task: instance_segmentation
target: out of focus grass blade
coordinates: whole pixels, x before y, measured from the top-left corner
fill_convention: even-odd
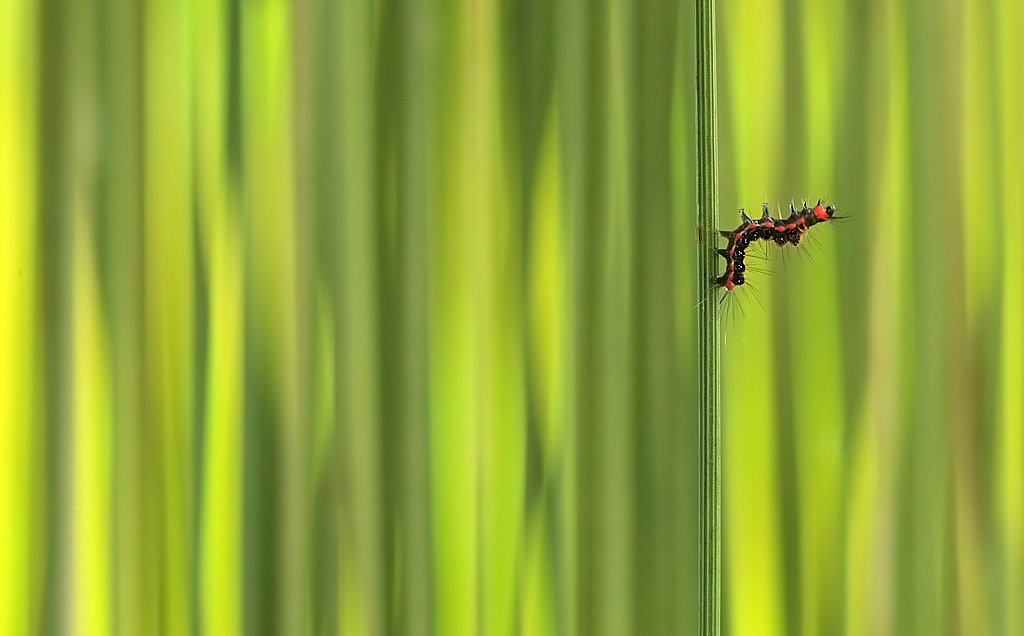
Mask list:
[[[70,55],[67,98],[79,115],[71,118],[71,135],[67,145],[71,175],[70,225],[72,229],[71,264],[71,339],[73,346],[69,353],[72,403],[68,432],[70,452],[66,458],[69,478],[68,514],[71,522],[63,530],[69,534],[68,626],[83,633],[109,634],[113,626],[112,607],[112,556],[110,538],[113,529],[111,501],[114,435],[110,360],[97,254],[98,199],[96,195],[98,149],[94,139],[99,127],[97,115],[101,97],[94,77],[98,75],[100,63],[95,42],[99,35],[96,3],[88,1],[71,4],[67,15],[74,27],[67,37]]]
[[[144,529],[154,527],[144,514],[144,506],[157,503],[146,491],[156,486],[156,480],[146,478],[151,464],[146,454],[145,373],[143,330],[143,259],[142,100],[142,5],[130,0],[104,0],[97,3],[97,72],[98,90],[97,127],[99,133],[96,202],[93,239],[105,319],[104,330],[110,366],[110,399],[114,428],[111,441],[113,467],[111,501],[114,518],[112,546],[114,633],[143,633],[155,629],[157,600],[155,590],[156,570],[147,562],[147,549],[156,545]]]
[[[681,418],[696,405],[685,401],[680,375],[695,372],[693,367],[680,365],[675,337],[676,279],[673,269],[671,115],[675,45],[679,26],[677,2],[655,0],[643,3],[629,3],[633,12],[628,41],[631,80],[622,87],[632,98],[626,115],[633,125],[627,146],[632,182],[630,220],[633,241],[630,292],[633,302],[632,338],[633,468],[633,631],[639,633],[670,632],[681,628],[679,606],[683,597],[680,583],[693,577],[682,568],[681,556],[695,546],[684,541],[677,514],[686,498],[686,481],[679,478],[695,461],[694,445],[681,445]],[[691,284],[696,283],[692,271],[684,275]]]
[[[562,183],[560,129],[555,118],[555,109],[551,107],[540,145],[530,211],[527,276],[529,334],[530,386],[533,391],[532,402],[535,406],[541,467],[541,482],[533,499],[527,499],[527,517],[524,525],[522,630],[524,634],[559,634],[556,590],[560,589],[559,565],[554,562],[558,545],[552,545],[555,534],[549,530],[554,524],[551,499],[557,500],[556,486],[559,482],[559,469],[564,465],[567,449],[567,426],[566,415],[568,359],[568,313],[569,307],[566,238]]]
[[[510,79],[502,104],[504,154],[514,159],[508,163],[510,206],[519,213],[519,221],[509,228],[509,239],[521,248],[518,282],[523,286],[520,309],[523,320],[521,350],[524,379],[524,411],[519,425],[523,429],[522,480],[521,559],[516,568],[516,602],[510,624],[519,624],[519,634],[559,634],[560,602],[558,590],[563,589],[565,571],[557,558],[563,535],[558,527],[561,475],[566,458],[568,342],[568,251],[564,198],[561,129],[556,113],[554,53],[556,49],[555,26],[556,5],[540,0],[519,0],[502,17],[504,75]]]
[[[631,40],[632,15],[627,1],[611,0],[606,7],[608,22],[603,34],[606,57],[603,81],[607,89],[604,131],[607,156],[603,166],[607,198],[600,214],[601,266],[595,273],[600,289],[597,305],[602,317],[597,323],[599,355],[597,368],[598,418],[593,422],[596,439],[594,459],[599,467],[593,482],[598,498],[597,527],[591,529],[595,539],[598,576],[596,580],[598,634],[625,634],[634,632],[634,599],[622,590],[632,590],[636,580],[634,570],[636,554],[633,548],[636,526],[632,486],[635,472],[633,435],[628,424],[634,413],[633,362],[630,347],[636,316],[633,310],[631,282],[635,241],[630,223],[630,206],[633,184],[631,179],[632,163],[629,142],[634,132],[633,103],[626,95],[633,94],[634,84],[628,65]]]
[[[989,407],[999,393],[997,378],[1000,355],[999,339],[998,284],[1000,277],[999,250],[994,248],[989,224],[979,221],[990,216],[999,199],[996,142],[996,79],[990,71],[994,66],[997,44],[993,31],[995,2],[973,2],[963,4],[961,33],[963,52],[960,77],[962,106],[960,134],[962,152],[960,164],[961,188],[961,224],[963,235],[966,342],[968,347],[964,382],[973,399],[970,414],[956,423],[953,432],[954,503],[957,593],[959,598],[959,628],[962,633],[993,633],[993,578],[986,573],[986,538],[993,528],[984,495],[991,491],[992,476],[987,469],[985,438],[991,438],[989,431],[995,427],[995,411]]]
[[[795,447],[799,549],[799,604],[800,618],[790,617],[789,626],[798,625],[803,633],[835,633],[839,629],[842,603],[840,585],[835,585],[835,573],[842,565],[841,511],[843,507],[845,439],[842,351],[840,345],[842,323],[839,315],[835,233],[843,229],[834,227],[818,227],[802,247],[815,265],[787,268],[785,282],[792,300],[790,322],[790,380]],[[840,15],[836,4],[806,0],[801,3],[801,37],[804,83],[805,145],[802,162],[804,174],[793,197],[808,197],[812,206],[817,197],[826,197],[834,181],[836,114],[843,99],[840,69],[844,53]]]
[[[72,527],[71,606],[70,622],[81,633],[106,634],[112,630],[112,559],[110,538],[113,525],[110,517],[114,436],[112,409],[111,375],[94,246],[94,231],[90,224],[91,209],[85,203],[84,191],[79,190],[75,205],[74,282],[74,372],[71,470],[73,487],[70,494]]]
[[[871,66],[877,79],[872,90],[878,94],[869,122],[872,142],[882,160],[870,193],[871,209],[879,211],[863,221],[871,223],[872,249],[869,270],[867,385],[857,435],[852,439],[847,507],[847,533],[846,633],[851,635],[867,633],[894,634],[897,605],[895,540],[897,531],[897,480],[900,473],[899,441],[904,433],[903,421],[908,408],[905,387],[912,379],[913,361],[908,354],[908,287],[914,271],[907,245],[912,238],[910,209],[908,111],[905,20],[903,7],[893,3],[875,17],[872,28],[878,51]]]
[[[633,547],[636,525],[632,483],[635,478],[634,435],[630,423],[635,413],[635,392],[631,380],[635,361],[630,350],[635,321],[631,280],[636,238],[630,223],[630,204],[634,188],[629,141],[634,133],[634,102],[626,97],[635,93],[633,78],[628,65],[633,19],[628,0],[608,0],[606,30],[599,31],[604,38],[606,102],[605,141],[608,154],[603,165],[607,197],[601,213],[601,265],[595,273],[600,289],[597,306],[602,318],[597,321],[599,354],[597,373],[598,416],[594,422],[595,458],[600,468],[591,484],[599,499],[597,527],[592,529],[598,550],[593,556],[597,561],[598,633],[615,634],[634,633],[634,599],[621,591],[632,590],[636,580],[634,569],[636,556]]]
[[[695,2],[688,0],[677,8],[674,64],[671,85],[669,135],[671,139],[670,154],[671,214],[675,357],[677,373],[676,379],[675,406],[678,421],[686,422],[698,404],[696,313],[693,309],[698,303],[698,282],[695,276],[700,246],[694,241],[693,230],[697,225],[695,165],[695,129],[696,87],[690,71],[695,68],[695,30],[691,25],[695,11]],[[670,563],[676,575],[672,589],[674,611],[667,626],[688,633],[695,633],[699,625],[698,612],[699,495],[698,490],[700,454],[698,448],[699,431],[697,427],[676,425],[669,445],[673,456],[672,484],[675,496],[668,529],[674,538],[675,559]]]
[[[250,352],[259,369],[253,385],[258,395],[252,397],[252,434],[262,436],[264,458],[273,468],[261,478],[275,477],[269,485],[273,492],[252,493],[270,504],[261,520],[265,541],[259,548],[265,565],[258,584],[270,598],[258,608],[253,627],[283,634],[301,633],[306,626],[305,598],[308,592],[308,554],[303,547],[307,537],[307,423],[297,421],[298,361],[295,201],[292,134],[291,28],[289,6],[284,0],[267,0],[242,5],[242,128],[244,195],[247,229],[246,277],[260,282],[248,288],[249,334]]]
[[[574,309],[577,353],[572,433],[575,445],[576,562],[573,585],[577,593],[574,629],[580,634],[633,632],[633,599],[621,592],[635,581],[633,545],[634,532],[633,503],[629,498],[634,472],[633,439],[626,425],[633,411],[632,361],[629,343],[633,322],[630,280],[634,246],[628,213],[632,184],[628,142],[633,128],[631,105],[621,95],[633,85],[628,68],[631,18],[624,4],[614,2],[566,8],[582,12],[586,29],[580,34],[583,57],[570,60],[586,75],[582,84],[585,118],[584,139],[573,137],[580,129],[567,129],[567,157],[581,162],[580,173],[567,169],[567,184],[572,217],[573,246],[577,248],[574,280],[579,289]]]
[[[403,231],[397,244],[397,268],[403,284],[396,291],[403,310],[399,323],[403,345],[399,358],[400,369],[395,378],[402,388],[398,417],[402,440],[399,450],[402,466],[396,479],[403,493],[400,521],[395,530],[404,538],[402,557],[404,565],[400,580],[403,592],[401,612],[395,617],[405,634],[418,636],[432,633],[436,605],[433,586],[431,520],[432,471],[431,466],[429,389],[430,371],[429,347],[430,337],[428,286],[432,277],[428,270],[431,235],[429,223],[436,199],[433,189],[438,177],[432,124],[437,116],[438,98],[436,60],[439,43],[429,26],[432,6],[425,2],[413,2],[408,5],[400,28],[401,38],[400,60],[403,70],[398,80],[406,98],[397,110],[403,133],[398,139],[398,148],[406,160],[401,166],[399,220]]]
[[[379,31],[372,2],[356,1],[341,5],[340,93],[343,99],[340,111],[340,191],[339,241],[338,335],[341,355],[338,361],[339,385],[339,432],[342,437],[346,490],[342,506],[340,534],[340,623],[343,633],[383,634],[384,622],[381,527],[380,442],[379,331],[377,261],[377,206],[373,186],[377,161],[374,149],[375,110],[373,72],[375,60],[375,34]]]
[[[208,334],[204,356],[206,371],[202,481],[198,495],[201,499],[197,581],[200,606],[199,624],[205,633],[235,636],[242,632],[242,522],[244,347],[244,260],[237,179],[229,178],[227,130],[229,31],[228,26],[229,10],[226,2],[208,2],[197,5],[195,14],[197,58],[195,68],[196,94],[196,178],[200,248],[208,273]]]
[[[561,513],[556,528],[563,541],[560,555],[556,556],[560,597],[556,605],[559,615],[559,632],[572,636],[585,632],[590,611],[589,597],[583,594],[587,591],[584,530],[588,521],[587,499],[581,481],[587,467],[583,454],[587,432],[585,425],[590,412],[587,362],[589,358],[589,291],[586,281],[589,196],[585,185],[588,178],[586,158],[591,155],[590,118],[594,105],[589,93],[592,87],[586,51],[589,28],[588,3],[583,0],[561,0],[557,5],[555,16],[560,26],[556,50],[557,69],[555,80],[559,95],[555,102],[561,150],[561,191],[565,208],[566,308],[567,335],[566,348],[566,420],[564,450],[558,476],[560,487],[556,492]]]
[[[147,419],[157,432],[157,461],[148,468],[159,475],[156,497],[143,514],[157,526],[160,539],[159,556],[159,582],[161,631],[169,636],[185,635],[191,629],[192,531],[192,440],[194,345],[195,269],[193,246],[192,120],[191,75],[188,61],[191,35],[188,22],[190,5],[169,0],[146,0],[144,35],[144,196],[145,343]]]
[[[483,291],[484,260],[493,246],[482,245],[487,218],[492,212],[495,179],[492,86],[488,82],[487,71],[494,62],[492,42],[476,35],[477,28],[493,34],[496,7],[489,2],[461,2],[437,11],[442,23],[437,35],[446,43],[438,58],[440,99],[436,121],[438,171],[437,200],[430,217],[429,279],[430,420],[433,568],[436,604],[434,625],[437,633],[466,636],[480,630],[480,603],[480,475],[477,460],[481,442],[478,422],[486,404],[482,399],[485,386],[481,364],[481,315],[478,300]]]
[[[993,248],[989,224],[976,222],[979,216],[991,215],[1000,194],[997,188],[999,174],[996,167],[1001,165],[1001,158],[994,151],[999,121],[991,116],[997,107],[998,78],[989,72],[996,58],[998,43],[992,31],[995,2],[964,3],[962,81],[963,109],[961,123],[962,129],[963,159],[960,165],[963,183],[962,194],[964,245],[966,270],[967,320],[974,339],[992,312],[996,288],[999,252]]]
[[[743,305],[743,315],[727,314],[723,358],[723,435],[725,544],[728,611],[726,619],[730,633],[768,635],[782,633],[786,623],[783,588],[779,584],[783,571],[779,490],[778,446],[775,421],[776,396],[773,391],[757,391],[757,399],[749,399],[750,392],[772,378],[772,347],[770,315],[773,305],[770,295],[770,280],[764,275],[752,274],[748,285],[736,288],[730,301]],[[780,2],[738,4],[723,14],[723,23],[731,38],[723,41],[731,109],[727,113],[732,130],[735,192],[723,191],[724,227],[736,227],[736,206],[756,206],[772,188],[776,167],[764,159],[763,150],[779,147],[782,104],[779,90],[783,71],[781,41],[785,34]],[[751,289],[760,290],[760,302],[752,294]]]
[[[910,2],[907,8],[907,45],[908,131],[911,148],[909,177],[913,209],[929,222],[914,222],[914,239],[908,245],[913,264],[907,279],[915,281],[908,291],[911,303],[906,310],[915,328],[909,332],[913,373],[905,437],[900,441],[904,459],[900,482],[900,530],[897,542],[899,607],[898,633],[939,633],[947,623],[947,616],[934,608],[951,606],[952,578],[950,504],[952,500],[949,473],[953,424],[964,413],[963,382],[955,375],[961,364],[963,288],[962,243],[953,231],[960,226],[955,207],[959,175],[953,170],[960,151],[956,144],[944,144],[944,133],[955,117],[960,88],[945,71],[957,58],[958,40],[949,36],[954,23],[953,2],[925,3]]]
[[[38,415],[34,403],[38,390],[36,290],[36,142],[36,61],[33,54],[36,44],[36,3],[15,0],[0,3],[0,188],[0,306],[0,391],[0,634],[27,634],[35,628],[31,609],[38,606],[38,592],[32,587],[32,566],[38,543],[32,537],[38,531],[33,510],[39,494],[35,486],[37,447],[34,430]]]
[[[41,504],[38,547],[34,557],[43,559],[40,574],[40,611],[34,626],[42,633],[57,633],[65,630],[69,618],[70,542],[68,535],[68,494],[72,381],[70,350],[72,346],[71,303],[72,294],[71,265],[73,229],[71,223],[72,146],[68,141],[73,135],[70,101],[71,21],[62,0],[47,0],[38,4],[36,49],[38,93],[33,100],[38,110],[34,134],[37,138],[34,193],[36,197],[36,263],[39,337],[37,341],[39,372],[38,398],[33,405],[39,412],[39,454],[38,489],[32,496]]]
[[[525,343],[527,289],[524,283],[524,229],[520,165],[514,161],[505,127],[508,101],[502,100],[501,81],[503,16],[500,3],[487,3],[468,8],[476,23],[470,55],[478,62],[470,73],[473,95],[473,125],[478,125],[474,150],[479,159],[481,187],[477,206],[488,211],[479,215],[475,251],[481,276],[478,289],[480,389],[479,466],[481,589],[480,632],[493,634],[510,633],[521,612],[520,582],[524,567],[527,412]]]
[[[1024,9],[1018,1],[1002,0],[997,9],[999,112],[1001,183],[1000,201],[1002,237],[1002,342],[1000,419],[997,432],[994,458],[996,527],[1000,541],[1001,555],[998,580],[1001,588],[1000,626],[1005,635],[1021,633],[1024,628],[1024,609],[1019,601],[1024,595],[1024,398],[1020,389],[1024,384],[1024,254],[1021,249],[1020,225],[1024,212],[1024,128],[1019,115],[1024,109],[1024,84],[1021,80],[1019,61],[1024,52],[1019,35],[1024,28]],[[987,219],[981,218],[975,221],[984,224]]]

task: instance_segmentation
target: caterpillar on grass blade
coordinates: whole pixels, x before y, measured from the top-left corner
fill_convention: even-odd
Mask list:
[[[759,240],[771,241],[780,246],[800,244],[804,235],[816,224],[834,220],[836,208],[831,204],[823,206],[820,199],[814,208],[809,207],[805,200],[802,211],[797,211],[794,206],[790,205],[791,214],[785,219],[772,217],[767,202],[762,205],[762,215],[759,220],[754,220],[741,208],[739,212],[742,220],[740,226],[732,231],[720,230],[720,235],[729,240],[727,247],[716,251],[726,260],[724,273],[715,279],[716,285],[729,291],[746,283],[746,268],[745,260],[749,246]]]
[[[726,260],[723,273],[713,279],[714,284],[713,291],[724,288],[726,292],[719,301],[723,318],[729,315],[729,309],[742,311],[742,303],[733,303],[735,292],[741,288],[745,296],[751,296],[764,310],[765,306],[757,289],[748,283],[746,274],[753,272],[768,275],[769,269],[748,264],[748,260],[755,258],[766,261],[768,252],[757,253],[752,251],[758,240],[784,247],[788,245],[799,246],[810,229],[816,225],[846,218],[836,215],[836,206],[829,204],[823,205],[820,199],[813,208],[805,201],[801,210],[797,210],[794,205],[790,204],[790,215],[786,218],[772,218],[768,203],[763,204],[761,217],[755,221],[744,210],[740,208],[741,224],[734,230],[719,230],[719,235],[727,239],[729,244],[724,248],[715,248],[714,251]]]

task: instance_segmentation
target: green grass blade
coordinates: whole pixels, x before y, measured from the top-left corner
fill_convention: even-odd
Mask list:
[[[699,634],[706,635],[720,633],[721,599],[721,437],[720,359],[719,326],[716,313],[717,305],[712,298],[698,306],[697,328],[698,338],[698,412],[700,469],[699,492],[699,551],[698,562],[700,582],[698,592]],[[695,11],[696,35],[696,127],[697,221],[704,247],[713,247],[718,214],[717,96],[715,14],[714,0],[698,0]],[[715,253],[710,249],[698,249],[698,298],[707,299],[712,292],[712,282],[717,264]]]

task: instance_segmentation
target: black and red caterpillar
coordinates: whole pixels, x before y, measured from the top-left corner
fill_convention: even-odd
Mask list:
[[[724,273],[715,279],[716,285],[730,290],[745,283],[746,266],[744,261],[749,245],[758,240],[773,241],[780,246],[788,244],[799,245],[804,234],[816,224],[831,221],[836,209],[832,204],[823,206],[820,199],[814,208],[810,208],[805,200],[802,211],[797,211],[791,203],[791,213],[787,219],[775,219],[771,217],[768,203],[763,203],[761,219],[755,220],[751,219],[742,208],[739,212],[743,220],[736,230],[718,232],[729,240],[728,247],[716,250],[726,261]]]

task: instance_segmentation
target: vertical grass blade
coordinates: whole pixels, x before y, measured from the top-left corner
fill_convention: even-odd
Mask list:
[[[17,1],[0,3],[0,140],[0,223],[5,230],[0,234],[0,327],[0,422],[0,633],[28,633],[39,598],[32,585],[33,569],[34,500],[38,492],[31,476],[38,470],[37,448],[33,438],[38,413],[33,406],[40,366],[36,360],[37,315],[36,236],[37,227],[36,158],[36,59],[22,51],[32,51],[36,43],[35,3]]]
[[[847,519],[846,633],[894,633],[897,606],[895,593],[896,557],[893,546],[898,530],[898,489],[894,487],[901,469],[898,441],[903,434],[907,384],[912,381],[913,367],[908,344],[910,331],[908,289],[915,277],[909,250],[913,223],[909,181],[908,111],[905,8],[894,4],[873,19],[872,40],[878,43],[871,66],[873,81],[869,126],[872,147],[877,149],[881,165],[873,172],[868,197],[871,209],[887,209],[886,214],[874,217],[868,230],[873,248],[869,263],[867,385],[861,418],[863,441],[855,439],[849,453],[851,458]]]
[[[695,89],[690,72],[694,64],[695,34],[691,24],[695,2],[688,0],[678,7],[670,122],[672,161],[668,167],[671,189],[672,257],[674,301],[674,325],[677,367],[681,372],[672,379],[673,385],[684,387],[677,393],[672,415],[678,421],[693,408],[697,401],[696,362],[696,313],[692,310],[697,302],[697,281],[693,274],[695,258],[700,247],[693,238],[697,210],[692,204],[696,195],[695,171]],[[677,558],[670,566],[677,569],[676,584],[670,592],[675,608],[671,623],[685,633],[695,633],[697,628],[699,579],[696,575],[698,564],[698,484],[699,476],[698,429],[692,426],[675,427],[673,449],[686,449],[675,456],[684,455],[685,461],[676,461],[670,479],[677,500],[686,504],[674,506],[673,522],[669,532],[678,549]]]
[[[93,230],[89,218],[91,210],[78,194],[74,212],[75,239],[73,252],[74,272],[73,323],[74,348],[73,355],[73,389],[72,452],[70,457],[72,484],[70,503],[71,527],[71,615],[73,624],[85,633],[105,634],[111,631],[111,542],[110,495],[112,484],[111,461],[113,446],[112,405],[109,360],[93,241]]]
[[[380,447],[379,331],[376,228],[375,214],[379,204],[373,192],[375,160],[374,144],[375,108],[372,76],[374,44],[372,35],[378,28],[370,2],[345,2],[339,11],[341,37],[338,76],[342,98],[339,123],[340,140],[338,174],[340,182],[337,242],[341,247],[337,262],[338,344],[339,403],[338,433],[344,447],[343,498],[339,529],[340,583],[339,625],[349,633],[378,634],[383,632],[383,603],[381,598]]]
[[[431,125],[438,101],[433,60],[437,45],[419,25],[428,24],[431,8],[427,3],[408,3],[401,27],[403,36],[401,89],[406,98],[399,111],[402,132],[399,147],[407,161],[402,168],[400,184],[403,202],[398,212],[404,232],[398,242],[397,270],[402,281],[397,294],[402,307],[400,327],[400,372],[395,375],[402,391],[398,419],[403,441],[400,450],[404,465],[396,479],[405,494],[401,509],[400,531],[407,541],[401,583],[405,596],[400,620],[404,621],[403,633],[409,636],[425,636],[431,633],[435,605],[432,583],[431,527],[429,443],[428,284],[429,217],[432,207],[430,194],[436,177],[436,168],[431,160],[433,150]]]
[[[89,115],[71,117],[69,137],[65,145],[69,159],[70,204],[66,211],[73,236],[70,253],[72,293],[70,299],[71,346],[69,360],[71,410],[66,426],[70,452],[65,456],[63,469],[69,478],[65,513],[70,521],[65,527],[66,536],[68,576],[62,584],[68,597],[67,614],[68,626],[83,633],[111,633],[110,519],[112,475],[110,469],[113,441],[110,372],[105,320],[96,250],[96,228],[102,208],[97,201],[95,186],[97,175],[94,150],[88,142],[88,134],[98,123],[90,111]],[[81,2],[68,6],[67,15],[75,26],[66,38],[69,49],[67,94],[77,109],[86,110],[100,103],[101,87],[91,80],[98,72],[96,2]]]
[[[721,601],[721,427],[719,327],[716,312],[716,303],[710,301],[699,304],[697,320],[698,354],[699,500],[699,547],[698,564],[700,581],[698,591],[699,635],[719,634],[720,629]],[[698,298],[707,299],[712,292],[712,280],[715,274],[716,256],[711,248],[717,225],[718,205],[717,98],[715,16],[714,0],[698,0],[695,8],[696,124],[696,156],[697,222],[704,245],[698,251]]]
[[[188,633],[193,606],[190,599],[192,496],[191,488],[193,395],[195,290],[192,212],[192,144],[191,74],[187,65],[191,35],[189,27],[190,3],[150,0],[145,3],[143,67],[144,139],[143,162],[144,258],[145,376],[147,443],[151,444],[154,480],[146,485],[144,518],[154,526],[146,528],[152,540],[146,558],[162,564],[153,578],[144,582],[148,602],[158,602],[160,626],[145,625],[146,632],[178,636]]]
[[[788,282],[791,307],[789,369],[794,389],[791,398],[798,518],[799,554],[797,568],[800,580],[799,618],[789,616],[791,629],[798,623],[803,633],[837,633],[841,620],[841,585],[834,584],[835,574],[840,569],[842,516],[846,464],[843,460],[845,450],[844,391],[842,336],[840,329],[808,329],[799,317],[812,316],[823,324],[841,325],[840,286],[835,258],[836,232],[821,232],[815,238],[823,248],[814,257],[815,267],[801,267]],[[837,178],[836,159],[844,85],[840,80],[845,46],[817,47],[815,35],[822,28],[841,33],[841,13],[837,7],[805,0],[802,7],[802,74],[804,78],[803,107],[806,148],[812,149],[801,168],[796,196],[827,196]],[[829,379],[815,384],[815,399],[808,399],[802,390],[801,379],[813,377]]]
[[[959,242],[950,239],[957,220],[948,202],[955,200],[958,176],[949,169],[959,160],[957,145],[942,142],[954,138],[946,134],[959,93],[946,70],[958,59],[959,45],[949,34],[952,22],[948,8],[952,3],[906,3],[906,45],[908,114],[907,131],[911,152],[908,172],[912,210],[928,210],[929,223],[914,227],[909,252],[912,267],[906,280],[912,280],[907,314],[915,324],[909,342],[914,373],[901,445],[900,504],[897,543],[897,633],[939,633],[947,619],[935,607],[951,607],[950,582],[955,579],[949,547],[951,489],[947,471],[951,457],[951,435],[962,403],[961,382],[954,378],[953,370],[961,368],[959,350],[963,331],[958,315],[963,305]]]
[[[963,633],[994,633],[992,599],[996,596],[992,578],[985,571],[985,554],[991,530],[984,496],[977,496],[991,489],[982,431],[991,431],[996,425],[996,413],[988,406],[998,399],[997,375],[1001,356],[998,302],[998,288],[1001,278],[1000,249],[994,248],[989,228],[976,220],[998,207],[999,187],[996,132],[999,118],[994,116],[997,102],[996,73],[987,71],[996,67],[995,4],[987,3],[965,3],[961,9],[962,67],[958,78],[962,103],[959,132],[961,197],[959,208],[964,271],[966,365],[970,378],[966,385],[972,400],[970,416],[954,423],[952,443],[954,480],[953,485],[955,563],[959,629]]]
[[[556,568],[561,570],[561,578],[557,580],[563,594],[557,610],[560,632],[570,636],[580,635],[586,600],[581,593],[583,568],[581,528],[586,510],[579,502],[585,501],[580,483],[582,456],[581,413],[586,413],[586,403],[580,398],[586,395],[586,337],[585,288],[582,284],[585,260],[583,239],[587,173],[584,159],[588,152],[588,127],[590,123],[587,96],[590,85],[585,48],[588,25],[586,3],[579,0],[564,0],[556,7],[556,16],[562,27],[556,50],[557,68],[555,81],[559,91],[556,105],[560,137],[559,142],[562,161],[559,181],[565,208],[566,280],[566,325],[570,335],[566,342],[566,404],[564,453],[561,464],[557,497],[566,511],[558,522],[558,531],[565,540]]]
[[[99,298],[103,306],[105,353],[109,367],[109,396],[112,430],[109,434],[111,470],[111,589],[112,633],[147,633],[147,610],[156,606],[145,602],[145,581],[153,569],[146,564],[142,514],[142,505],[147,462],[143,459],[144,399],[142,236],[143,238],[141,137],[142,115],[142,5],[132,0],[105,0],[96,3],[97,128],[102,132],[103,143],[96,149],[96,211],[88,223],[92,225],[93,253],[99,277]],[[155,620],[155,612],[148,612],[149,620]]]
[[[259,631],[285,634],[302,633],[308,564],[303,545],[307,533],[305,495],[306,426],[298,420],[298,362],[294,184],[292,133],[291,68],[285,61],[290,50],[291,15],[288,3],[271,0],[260,3],[243,3],[241,11],[241,95],[244,111],[241,121],[241,141],[244,151],[242,205],[248,251],[245,255],[245,276],[259,283],[247,287],[246,301],[252,316],[247,325],[248,348],[245,354],[260,370],[251,377],[249,401],[257,405],[245,414],[262,444],[268,466],[261,477],[274,479],[267,487],[251,491],[268,504],[261,519],[259,556],[266,569],[259,585],[271,600],[260,608]],[[248,466],[255,473],[258,463]]]
[[[1002,354],[1000,363],[1001,393],[999,403],[1000,415],[993,455],[995,491],[994,495],[995,525],[1000,542],[1001,561],[996,574],[1001,594],[997,632],[1005,634],[1021,633],[1024,628],[1024,612],[1019,601],[1024,591],[1024,463],[1021,458],[1024,447],[1024,406],[1019,388],[1024,381],[1024,328],[1024,301],[1021,291],[1024,286],[1024,261],[1020,249],[1020,232],[1013,229],[1019,222],[1024,189],[1020,176],[1024,161],[1020,148],[1024,133],[1019,114],[1024,102],[1024,90],[1021,86],[1018,63],[1013,62],[1020,53],[1019,30],[1024,24],[1024,15],[1019,4],[1003,0],[997,7],[998,24],[997,37],[1000,63],[998,67],[1000,147],[1001,181],[1001,208],[1004,227],[1008,228],[1003,238]]]
[[[683,534],[679,512],[696,503],[695,481],[681,477],[695,468],[695,443],[684,443],[692,432],[680,430],[679,406],[693,404],[694,395],[679,390],[694,365],[680,359],[677,336],[690,338],[689,332],[675,331],[676,293],[688,296],[682,312],[690,314],[689,285],[679,285],[673,267],[672,160],[672,112],[676,50],[681,3],[658,0],[642,4],[630,3],[632,17],[628,40],[632,79],[626,90],[635,95],[626,114],[633,122],[628,146],[631,163],[631,250],[630,293],[633,303],[631,343],[633,438],[633,633],[680,633],[683,624],[692,629],[694,620],[680,624],[684,577],[693,579],[679,558],[695,544],[695,536]],[[689,256],[693,250],[692,217],[684,241],[677,246]],[[683,274],[687,280],[693,276],[689,267]],[[690,162],[678,162],[680,171]]]
[[[772,378],[776,360],[788,350],[763,327],[784,304],[776,300],[789,290],[783,285],[774,287],[771,294],[761,292],[770,282],[762,278],[731,292],[729,314],[721,320],[730,330],[722,337],[722,407],[724,420],[730,423],[723,450],[723,513],[727,522],[720,533],[724,539],[724,575],[730,600],[723,628],[730,633],[770,636],[788,633],[786,601],[789,587],[777,583],[793,576],[787,569],[786,525],[795,524],[796,517],[786,513],[787,492],[784,452],[795,453],[785,445],[789,431],[780,409],[786,402],[774,391],[765,392],[755,401],[748,399],[749,389],[744,378]],[[723,31],[736,37],[722,46],[727,69],[722,112],[725,118],[723,145],[730,149],[723,180],[722,196],[729,202],[726,227],[735,222],[735,206],[753,207],[774,188],[782,161],[764,161],[762,150],[781,148],[784,105],[779,89],[784,77],[783,48],[778,38],[765,38],[754,48],[744,45],[766,33],[781,33],[785,22],[783,2],[749,2],[721,14]],[[751,355],[750,351],[765,351],[769,355]]]
[[[598,417],[593,420],[593,459],[597,468],[590,486],[596,494],[596,521],[601,531],[594,533],[596,552],[590,556],[601,560],[595,564],[596,580],[595,590],[597,634],[636,633],[632,598],[622,590],[632,590],[635,583],[636,556],[631,546],[638,524],[631,488],[636,472],[634,461],[635,435],[624,425],[634,412],[635,391],[629,380],[632,372],[630,338],[635,328],[636,312],[630,282],[635,240],[629,218],[628,203],[636,186],[631,178],[628,141],[635,134],[633,104],[624,96],[637,94],[626,66],[631,16],[626,10],[627,5],[616,0],[608,0],[603,8],[608,26],[599,29],[598,45],[606,57],[599,79],[604,91],[603,147],[608,154],[597,170],[605,181],[602,205],[597,208],[601,247],[594,252],[600,259],[601,267],[592,272],[598,290],[596,306],[602,317],[594,321],[597,346],[594,382],[598,397]]]
[[[196,179],[200,249],[207,266],[208,321],[205,357],[204,423],[201,461],[203,477],[197,496],[201,498],[197,556],[199,623],[203,632],[234,636],[242,632],[242,587],[244,407],[245,252],[235,180],[228,178],[227,110],[228,92],[228,34],[229,6],[225,1],[199,4],[195,13],[197,58],[195,65],[196,97]]]
[[[38,159],[34,173],[39,181],[33,186],[36,197],[35,244],[38,307],[39,397],[32,406],[38,410],[39,423],[40,465],[35,500],[41,502],[38,554],[47,556],[41,570],[39,633],[59,633],[64,631],[68,613],[66,585],[68,578],[66,529],[68,521],[66,507],[68,477],[64,469],[69,443],[71,375],[68,350],[71,345],[70,304],[72,289],[70,256],[72,241],[69,210],[70,190],[70,144],[65,142],[71,135],[67,60],[71,41],[64,3],[56,0],[38,3],[36,65],[38,92],[35,98],[38,107],[35,155]]]
[[[429,283],[430,422],[433,576],[436,593],[435,633],[468,636],[480,630],[480,480],[476,457],[480,447],[479,413],[485,404],[482,398],[486,388],[480,348],[482,322],[480,297],[484,284],[482,262],[485,255],[477,242],[492,207],[494,137],[487,118],[493,105],[486,69],[492,58],[487,36],[494,16],[492,3],[457,2],[445,8],[446,23],[438,34],[446,43],[439,53],[438,85],[443,96],[439,101],[436,156],[440,161],[436,204],[430,211]]]

